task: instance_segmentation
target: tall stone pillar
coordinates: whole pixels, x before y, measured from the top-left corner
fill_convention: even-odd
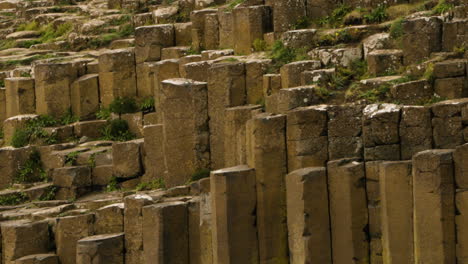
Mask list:
[[[285,183],[285,175],[287,174],[286,131],[286,116],[282,115],[278,115],[261,114],[253,117],[247,124],[247,163],[250,167],[255,168],[256,174],[257,198],[257,223],[258,231],[260,263],[280,263],[287,262],[288,257],[287,238],[286,204]]]
[[[105,264],[109,263],[122,264],[124,263],[124,233],[116,233],[110,234],[91,236],[82,239],[77,242],[77,264]]]
[[[289,263],[294,264],[315,263],[328,264],[332,264],[331,253],[331,245],[328,198],[328,193],[326,169],[322,167],[309,168],[311,167],[293,171],[286,176],[287,208],[287,212],[289,255]]]
[[[367,236],[366,228],[368,224],[368,216],[366,196],[364,164],[351,159],[332,161],[328,163],[328,180],[331,226],[333,256],[333,264],[365,263],[369,263],[369,244]]]
[[[255,210],[256,208],[255,171],[244,165],[213,171],[211,175],[212,223],[212,227],[213,263],[234,264],[240,263],[247,264],[254,264],[258,263],[258,245]]]
[[[9,78],[5,79],[6,99],[6,116],[7,118],[18,115],[29,114],[34,114],[36,109],[35,108],[35,92],[34,79],[30,78],[25,78],[19,77],[17,78]]]
[[[414,233],[415,263],[421,264],[426,263],[451,264],[456,262],[455,251],[455,198],[454,171],[452,155],[453,150],[428,150],[419,153],[413,156],[413,186],[414,208]]]
[[[164,152],[166,156],[166,161],[168,173],[165,179],[166,186],[172,186],[181,185],[188,181],[191,175],[199,169],[209,168],[210,162],[208,120],[208,107],[207,88],[206,83],[193,81],[186,79],[170,79],[162,82],[161,99],[161,105],[164,135]]]
[[[220,64],[215,64],[208,70],[208,107],[210,134],[211,165],[212,169],[224,168],[224,146],[225,134],[224,136],[225,108],[244,105],[246,100],[245,75],[245,67],[243,63],[218,63]]]
[[[380,165],[380,176],[381,202],[382,227],[383,263],[390,264],[414,264],[413,227],[413,190],[411,169],[412,171],[411,161],[396,161],[394,162],[385,162]]]

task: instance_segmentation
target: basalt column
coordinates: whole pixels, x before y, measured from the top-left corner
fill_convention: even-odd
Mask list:
[[[167,158],[166,159],[168,173],[165,177],[165,183],[169,186],[177,186],[185,183],[193,173],[200,169],[209,168],[210,162],[209,143],[207,93],[206,83],[193,81],[186,79],[170,79],[162,82],[161,99],[161,104],[164,135],[164,152]]]
[[[285,176],[287,172],[286,134],[286,116],[282,115],[278,115],[261,114],[253,117],[247,124],[247,164],[256,170],[257,202],[257,221],[259,245],[260,263],[287,263],[287,253],[288,249],[287,242],[286,204],[285,189]]]

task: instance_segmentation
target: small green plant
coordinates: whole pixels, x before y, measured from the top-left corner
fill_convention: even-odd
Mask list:
[[[74,123],[79,121],[79,118],[73,115],[71,109],[69,109],[66,114],[61,117],[59,123],[63,125],[66,125]]]
[[[454,5],[452,4],[446,3],[446,1],[444,0],[440,0],[436,6],[432,9],[432,14],[434,15],[438,15],[443,14],[453,9]]]
[[[40,29],[40,28],[37,22],[36,21],[32,21],[32,22],[25,24],[21,24],[17,27],[16,31],[36,31]]]
[[[24,129],[16,129],[13,134],[11,141],[11,145],[15,148],[20,148],[25,146],[29,144],[29,133]]]
[[[0,198],[0,205],[3,206],[8,206],[17,205],[23,203],[28,200],[28,196],[22,192],[16,192],[18,193],[13,193],[8,195],[2,196]]]
[[[42,201],[47,201],[54,200],[56,195],[57,189],[57,187],[55,186],[49,186],[40,197],[39,200]]]
[[[96,166],[96,162],[95,158],[97,154],[98,153],[94,153],[90,155],[87,162],[89,167],[91,168],[95,168]]]
[[[293,26],[293,29],[297,30],[300,29],[305,29],[309,28],[312,24],[312,22],[310,18],[306,16],[302,16],[304,17],[300,17]]]
[[[421,102],[420,105],[429,106],[436,103],[447,100],[447,98],[438,96],[439,95],[434,95],[433,97],[428,100]]]
[[[253,43],[253,47],[254,51],[258,52],[265,51],[268,49],[268,46],[265,40],[261,39],[255,39]]]
[[[116,177],[114,175],[114,178],[113,176],[106,187],[106,191],[108,192],[111,192],[119,190],[118,181]]]
[[[156,112],[155,111],[155,102],[154,97],[150,96],[152,97],[147,97],[143,99],[143,100],[140,104],[140,110],[144,113]]]
[[[102,140],[121,141],[127,141],[136,138],[129,130],[129,127],[127,121],[119,119],[115,119],[115,120],[108,121],[108,123],[101,131],[101,132],[103,136]]]
[[[11,141],[11,145],[16,148],[23,147],[36,141],[37,140],[42,140],[48,144],[53,144],[57,142],[56,134],[49,134],[42,128],[56,125],[58,122],[50,116],[45,115],[28,121],[25,127],[15,130]]]
[[[113,26],[117,26],[125,24],[129,22],[131,22],[131,16],[129,15],[123,15],[115,19],[111,20],[109,23],[109,25]]]
[[[206,168],[202,168],[204,169],[199,169],[195,171],[192,175],[190,179],[191,182],[193,182],[197,181],[201,179],[210,177],[210,170]]]
[[[24,77],[27,78],[31,77],[31,73],[27,72],[21,72],[20,77]]]
[[[138,112],[139,108],[137,103],[135,99],[134,98],[124,97],[118,97],[111,102],[109,106],[109,110],[113,113],[120,115],[128,113],[133,113]]]
[[[388,97],[388,93],[390,90],[390,84],[382,84],[376,88],[363,92],[359,95],[359,99],[364,99],[368,101],[373,103],[381,101]]]
[[[329,98],[332,94],[326,87],[320,86],[318,86],[314,88],[316,95],[320,97],[323,100],[325,100]]]
[[[337,27],[343,24],[343,19],[348,13],[352,11],[352,9],[349,5],[342,4],[332,11],[331,15],[327,16],[323,18],[319,19],[318,24],[322,26]]]
[[[81,152],[75,151],[68,153],[65,157],[65,164],[69,166],[75,166],[77,162],[78,157],[80,153]]]
[[[435,78],[434,75],[434,65],[433,63],[429,63],[427,66],[423,75],[423,79],[426,79],[428,82],[433,83]]]
[[[457,54],[458,56],[462,56],[466,51],[466,46],[464,45],[460,46],[457,46],[453,48],[453,52]]]
[[[5,87],[5,81],[0,79],[0,87]]]
[[[379,5],[378,7],[370,11],[370,13],[364,15],[364,21],[367,23],[380,23],[388,19],[387,8],[385,5]]]
[[[111,115],[111,111],[107,108],[102,108],[97,112],[96,113],[96,118],[103,120],[109,120]]]
[[[14,182],[19,183],[27,183],[43,181],[47,181],[48,179],[47,174],[44,169],[41,160],[39,151],[33,151],[30,155],[28,160],[20,167],[18,172],[15,178],[14,177]]]
[[[332,34],[327,34],[320,37],[317,44],[319,46],[332,46],[336,45],[340,43],[349,43],[353,41],[353,38],[348,29],[341,29]]]
[[[49,24],[45,26],[43,26],[40,30],[41,35],[40,40],[41,43],[47,43],[52,42],[60,38],[63,38],[67,36],[73,29],[73,25],[71,22],[67,22],[56,27],[53,24]]]
[[[276,41],[273,45],[272,49],[269,55],[270,59],[272,59],[273,63],[271,71],[276,71],[284,65],[290,63],[294,61],[306,60],[310,57],[307,54],[306,49],[296,49],[287,47],[280,41]]]
[[[404,34],[403,24],[404,22],[404,18],[399,18],[392,23],[390,27],[390,31],[389,34],[392,39],[400,39]]]
[[[232,57],[231,58],[227,58],[222,61],[224,62],[236,62],[240,61],[236,58]]]
[[[138,184],[136,188],[137,191],[151,190],[160,189],[164,189],[166,188],[164,180],[165,179],[159,178],[149,182],[143,183]]]
[[[237,6],[243,3],[244,2],[246,1],[244,0],[234,0],[230,1],[226,9],[229,11],[231,11]]]

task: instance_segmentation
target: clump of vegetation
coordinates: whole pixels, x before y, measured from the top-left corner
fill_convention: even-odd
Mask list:
[[[272,49],[269,55],[270,59],[272,59],[273,63],[271,71],[276,71],[280,69],[284,65],[296,61],[305,60],[309,59],[305,48],[303,49],[296,49],[287,47],[280,41],[276,41],[273,45]]]
[[[23,147],[34,142],[37,140],[41,140],[48,144],[53,144],[57,142],[57,138],[55,134],[49,134],[42,128],[46,127],[53,126],[57,124],[56,120],[49,116],[40,116],[35,119],[29,120],[24,128],[16,129],[12,137],[11,145],[16,148]]]
[[[138,184],[136,188],[137,191],[151,190],[160,189],[165,189],[166,187],[164,180],[165,179],[159,178],[149,182],[143,183]]]
[[[139,111],[140,109],[135,99],[134,98],[124,97],[118,97],[110,103],[109,108],[110,112],[120,115],[128,113],[134,113]]]
[[[334,9],[330,15],[323,18],[319,19],[318,24],[322,26],[335,27],[341,26],[343,23],[343,19],[346,15],[352,11],[352,8],[349,6],[344,4],[340,4],[336,9]]]
[[[97,48],[109,45],[114,40],[128,37],[134,34],[134,27],[130,24],[127,24],[120,26],[118,30],[115,32],[108,33],[104,34],[97,38],[93,39],[88,43],[91,49],[92,48]]]
[[[206,168],[201,168],[203,169],[197,169],[192,175],[190,179],[190,182],[194,182],[204,178],[206,178],[210,177],[210,170]]]
[[[465,45],[461,45],[463,46],[455,47],[453,48],[453,52],[455,52],[458,56],[462,56],[466,51],[466,47]]]
[[[364,15],[364,19],[365,23],[371,24],[372,23],[380,23],[386,20],[389,16],[387,13],[387,7],[384,5],[379,5],[378,7],[370,11],[369,13]]]
[[[237,6],[245,2],[245,0],[233,0],[229,2],[226,9],[228,10],[226,11],[231,11]]]
[[[21,65],[29,65],[33,62],[39,60],[53,58],[57,55],[51,54],[45,54],[41,55],[35,55],[21,59],[17,59],[13,60],[5,61],[0,62],[0,69],[5,69],[9,67],[13,67]],[[1,47],[0,50],[2,49]]]
[[[87,161],[89,167],[91,168],[95,168],[96,166],[96,162],[95,158],[97,154],[98,153],[94,153],[90,155]]]
[[[261,39],[255,39],[253,43],[253,47],[254,51],[258,52],[265,51],[268,49],[268,46],[265,40]]]
[[[327,34],[320,37],[318,41],[317,46],[332,46],[336,45],[340,43],[349,43],[353,41],[352,35],[350,34],[349,29],[343,29],[331,34]]]
[[[100,109],[96,114],[96,118],[103,120],[109,120],[111,115],[111,110],[110,112],[109,108],[104,108],[104,107]]]
[[[54,200],[56,195],[57,189],[57,187],[55,186],[49,186],[40,197],[39,200],[42,201],[47,201]]]
[[[69,109],[66,114],[63,115],[58,122],[58,123],[62,125],[66,125],[80,121],[79,120],[79,118],[73,115],[72,111],[73,110]]]
[[[392,39],[400,39],[404,34],[403,24],[404,22],[404,18],[399,18],[392,23],[390,27],[390,31],[389,34]]]
[[[428,82],[433,83],[435,79],[433,71],[434,71],[434,65],[433,63],[429,63],[426,68],[424,73],[422,77],[428,81]]]
[[[77,164],[77,160],[80,153],[79,151],[75,151],[68,153],[65,157],[65,164],[69,166],[75,166]]]
[[[106,187],[106,191],[108,192],[111,192],[119,190],[118,181],[116,177],[114,175],[114,178],[113,176]]]
[[[17,27],[16,31],[38,31],[40,29],[39,24],[35,21],[31,21],[33,22],[21,24]]]
[[[0,205],[3,206],[10,206],[17,205],[23,203],[28,200],[28,196],[22,192],[16,192],[18,193],[14,193],[7,195],[1,196],[0,199]]]
[[[39,152],[34,150],[30,155],[28,160],[22,165],[21,165],[17,174],[14,179],[14,182],[19,183],[27,183],[44,181],[48,180],[47,174],[43,168]]]
[[[446,3],[446,1],[444,0],[440,0],[436,6],[432,9],[432,14],[434,15],[438,15],[446,13],[452,9],[453,9],[454,5],[452,4]]]
[[[420,105],[428,106],[439,102],[447,100],[447,98],[436,95],[433,96],[433,97],[428,100],[421,102]]]
[[[147,97],[143,99],[139,106],[141,111],[144,113],[156,112],[155,111],[155,102],[154,97],[150,96],[152,97]]]
[[[360,99],[364,99],[368,101],[373,103],[385,100],[388,96],[389,90],[390,92],[391,85],[390,83],[386,83],[377,87],[377,88],[366,91],[360,93],[358,98]]]
[[[304,17],[300,17],[293,26],[293,29],[297,30],[300,29],[305,29],[309,28],[312,24],[312,22],[310,18],[306,16],[302,16]]]
[[[317,96],[323,100],[325,100],[329,98],[332,94],[333,93],[326,88],[327,87],[321,86],[316,86],[314,89]]]
[[[71,33],[73,29],[73,25],[71,22],[69,22],[62,24],[55,28],[54,24],[49,24],[40,28],[41,37],[39,39],[40,43],[47,43],[55,41],[59,39],[62,39],[67,37],[69,33]]]
[[[114,120],[108,121],[108,123],[101,131],[101,132],[103,136],[102,140],[121,141],[126,141],[131,140],[136,138],[136,136],[129,131],[129,126],[126,120],[116,119]]]

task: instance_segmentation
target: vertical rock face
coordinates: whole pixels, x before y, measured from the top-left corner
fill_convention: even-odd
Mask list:
[[[228,264],[241,263],[258,263],[258,246],[255,207],[256,209],[255,175],[255,171],[244,165],[213,171],[211,175],[212,223],[213,263],[224,263]]]
[[[331,251],[330,224],[328,202],[328,194],[326,168],[304,168],[292,172],[286,176],[287,207],[289,254],[289,263],[293,264],[306,263],[321,263],[325,264],[332,263],[331,256]]]
[[[135,33],[135,59],[137,64],[142,63],[148,61],[157,61],[161,59],[161,52],[162,48],[167,47],[173,46],[175,41],[174,26],[171,24],[166,24],[162,25],[145,26],[136,28]]]
[[[275,115],[261,114],[253,117],[247,124],[247,164],[251,167],[255,168],[256,175],[257,207],[257,221],[260,263],[283,262],[287,261],[287,237],[285,183],[284,177],[287,171],[286,134],[286,116],[282,115]]]
[[[411,159],[415,153],[432,148],[432,136],[431,115],[430,111],[427,107],[409,106],[402,107],[401,121],[399,131],[401,143],[401,159],[406,160]]]
[[[362,132],[362,106],[350,105],[342,105],[340,106],[332,106],[328,108],[328,148],[329,160],[357,157],[362,157],[363,153]]]
[[[288,170],[293,171],[300,168],[317,166],[320,167],[326,164],[328,157],[327,117],[327,112],[325,107],[317,106],[298,108],[289,112],[287,116],[287,142],[288,164]]]
[[[384,161],[371,161],[365,163],[366,190],[367,198],[367,206],[369,222],[368,229],[369,235],[370,259],[370,263],[383,263],[382,255],[382,223],[381,200],[382,196],[381,194],[380,187],[381,183],[379,178],[380,172],[380,164]]]
[[[208,76],[208,108],[210,135],[211,167],[214,169],[218,169],[224,167],[224,123],[225,121],[224,112],[227,107],[231,107],[243,105],[246,99],[245,76],[245,65],[242,63],[218,63],[220,64],[215,64],[209,69]]]
[[[78,117],[82,120],[87,119],[94,117],[95,113],[99,108],[99,78],[97,74],[90,74],[81,77],[75,81],[72,85],[71,90],[71,109],[74,115]]]
[[[380,185],[382,217],[382,235],[383,255],[384,263],[414,263],[413,228],[413,192],[411,168],[411,161],[405,161],[403,162],[385,162],[380,165]]]
[[[414,208],[414,253],[416,263],[456,263],[455,244],[455,197],[454,174],[452,150],[428,150],[416,154],[413,158],[413,186]]]
[[[364,164],[353,160],[339,160],[329,162],[327,166],[328,172],[328,182],[330,205],[330,218],[332,239],[333,259],[333,263],[341,264],[350,263],[369,263],[369,245],[366,231],[368,222],[368,215],[366,199]]]
[[[102,53],[99,57],[99,90],[100,102],[104,107],[108,107],[113,100],[118,97],[134,97],[137,95],[136,82],[135,59],[135,54],[133,49],[118,49]]]
[[[1,224],[2,242],[2,253],[3,263],[8,264],[14,264],[16,259],[29,255],[44,253],[47,253],[49,249],[49,233],[48,224],[46,221],[31,223],[18,221],[14,221]]]
[[[45,64],[38,64],[34,67],[35,81],[36,111],[36,113],[44,115],[50,115],[58,118],[66,114],[71,105],[70,100],[70,86],[76,77],[76,73],[73,68],[71,63],[57,63],[49,64],[43,63]]]
[[[207,87],[206,83],[193,81],[186,79],[171,79],[162,82],[162,99],[161,97],[162,118],[164,126],[164,136],[165,142],[164,153],[172,158],[166,160],[167,164],[168,174],[165,182],[169,186],[174,186],[184,184],[194,172],[200,169],[209,168],[210,164],[209,138],[208,123],[208,106]]]
[[[403,47],[404,63],[406,64],[415,63],[424,59],[428,58],[431,53],[439,51],[442,49],[442,21],[437,17],[424,17],[420,18],[416,18],[407,20],[403,23],[403,28],[405,33],[403,37]]]
[[[9,78],[5,79],[5,87],[6,91],[5,95],[6,99],[6,118],[11,117],[16,115],[29,114],[35,114],[35,92],[34,79],[30,78],[18,77],[20,78]]]
[[[182,202],[169,202],[153,205],[145,206],[142,211],[143,215],[143,231],[144,263],[154,263],[159,264],[166,263],[183,264],[189,262],[188,223],[188,217],[187,204]]]
[[[298,20],[306,15],[306,1],[302,0],[279,0],[281,1],[273,0],[266,0],[265,4],[273,8],[273,28],[275,32],[284,32],[290,30],[295,25]]]
[[[116,234],[99,235],[87,237],[82,239],[77,242],[77,247],[76,264],[102,264],[107,263],[124,264],[124,233],[118,233]]]
[[[60,263],[69,264],[76,264],[77,241],[83,238],[93,235],[94,231],[94,214],[85,214],[85,215],[71,216],[60,218],[57,221],[55,236],[55,240],[57,244],[57,254],[60,260]]]
[[[271,29],[270,20],[270,8],[266,6],[254,6],[252,7],[241,7],[233,9],[233,34],[237,37],[234,40],[234,49],[236,53],[241,54],[250,54],[252,51],[252,46],[255,40],[263,40],[263,34],[267,32]]]

